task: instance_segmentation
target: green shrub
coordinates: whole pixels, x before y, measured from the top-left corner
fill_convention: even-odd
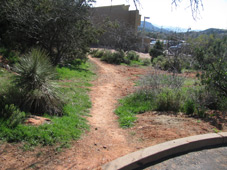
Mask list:
[[[125,62],[124,58],[125,56],[124,52],[122,51],[118,51],[114,53],[113,52],[113,57],[114,61],[113,59],[113,64],[120,64]]]
[[[4,56],[7,52],[7,49],[2,47],[0,49],[0,54]]]
[[[112,63],[114,59],[113,57],[113,53],[109,51],[106,51],[106,53],[105,51],[101,57],[101,61],[104,61],[108,63]]]
[[[156,96],[156,102],[155,100],[156,106],[156,110],[159,111],[173,111],[178,112],[180,109],[182,100],[181,102],[181,100],[182,96],[181,96],[180,92],[171,90],[169,89],[164,89],[161,93]]]
[[[6,105],[4,110],[5,118],[7,118],[7,126],[10,128],[15,128],[16,126],[24,121],[26,115],[25,112],[21,112],[17,107],[12,104],[10,105]]]
[[[123,64],[130,65],[132,64],[133,66],[133,61],[138,62],[134,60],[130,60],[129,58],[125,57],[124,58]]]
[[[89,54],[93,56],[95,54],[100,50],[96,49],[92,49],[94,50],[90,50]]]
[[[1,104],[0,117],[0,119],[2,119],[6,122],[6,126],[9,128],[14,128],[19,124],[23,122],[26,115],[25,112],[21,112],[18,107],[13,104],[8,104],[10,105],[6,104],[4,107],[3,104]],[[2,102],[5,103],[5,101]]]
[[[169,63],[166,57],[162,55],[160,56],[159,56],[153,59],[152,64],[153,66],[162,70],[168,70],[169,66]]]
[[[202,107],[197,107],[196,114],[200,117],[202,118],[206,117],[206,108]]]
[[[152,49],[151,49],[149,53],[152,58],[151,57],[151,61],[154,61],[152,60],[159,56],[162,55],[163,55],[164,48],[163,47],[163,43],[162,43],[159,41],[158,40]]]
[[[0,96],[0,117],[3,117],[4,115],[4,111],[3,113],[6,103],[5,102],[5,98],[2,93],[1,91]]]
[[[139,56],[136,52],[132,51],[128,51],[130,52],[127,52],[126,57],[127,59],[137,61],[139,60]]]
[[[167,70],[173,72],[181,73],[182,67],[182,62],[178,57],[174,56],[165,56],[161,55],[157,57],[152,60],[152,62],[153,66],[162,70]]]
[[[147,66],[151,64],[150,60],[146,58],[147,59],[142,60],[142,64],[143,66]]]
[[[104,50],[97,50],[96,52],[95,50],[92,56],[96,58],[100,58],[103,57],[103,56],[105,52]]]
[[[202,70],[200,78],[203,85],[205,85],[208,91],[212,91],[216,93],[216,96],[227,96],[227,75],[226,77],[227,69],[227,37],[223,36],[219,38],[213,35],[207,36],[203,35],[194,40],[192,45],[194,46],[193,52],[193,56],[198,67],[198,69]]]
[[[183,105],[184,109],[184,113],[186,113],[188,115],[192,115],[195,111],[196,110],[195,103],[193,100],[188,99],[188,101],[187,99],[184,103],[184,107]]]
[[[21,110],[23,110],[27,112],[31,112],[36,114],[40,114],[47,113],[51,115],[56,115],[60,116],[63,114],[62,109],[63,106],[62,101],[58,96],[58,93],[56,89],[56,86],[53,81],[56,77],[55,69],[52,66],[49,60],[47,55],[44,51],[37,49],[32,49],[30,53],[20,58],[19,62],[15,66],[15,70],[17,73],[13,82],[16,86],[14,87],[22,98],[20,97],[16,105],[20,106]]]
[[[19,53],[12,51],[11,51],[8,49],[2,47],[1,49],[0,47],[0,55],[1,55],[11,64],[13,64],[19,61]]]
[[[227,109],[227,97],[221,97],[218,104],[218,109],[222,111],[226,111]]]
[[[122,63],[125,63],[125,55],[123,51],[119,51],[112,53],[110,51],[106,51],[108,52],[105,52],[101,59],[101,60],[111,64],[116,64],[118,65]]]

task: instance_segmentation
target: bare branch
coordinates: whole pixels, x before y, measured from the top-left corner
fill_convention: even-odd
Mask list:
[[[203,10],[203,5],[202,0],[190,0],[190,6],[192,14],[193,19],[196,20],[198,17],[198,15],[200,12],[201,7]],[[181,0],[172,0],[172,5],[179,6],[177,5],[183,1]]]

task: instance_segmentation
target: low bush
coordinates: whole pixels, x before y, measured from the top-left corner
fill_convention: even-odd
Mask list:
[[[19,61],[19,53],[12,51],[10,51],[10,50],[3,47],[1,47],[0,50],[0,56],[1,54],[4,58],[6,60],[10,63],[8,64],[14,64]]]
[[[93,52],[92,56],[96,58],[100,58],[103,57],[103,56],[105,52],[104,50],[97,50],[93,51]]]
[[[173,72],[181,73],[182,68],[183,69],[182,65],[182,61],[177,57],[173,56],[165,56],[162,55],[158,56],[159,57],[153,59],[152,64],[155,67],[162,70]]]
[[[93,50],[91,53],[92,57],[101,58],[101,61],[104,61],[111,64],[117,64],[115,65],[123,64],[133,66],[146,66],[150,65],[150,60],[141,60],[139,59],[139,55],[135,52],[134,51],[130,51],[125,54],[124,51],[121,50],[121,51],[112,52],[107,50],[108,51],[98,50]]]
[[[151,57],[151,61],[152,61],[157,57],[161,55],[163,55],[164,48],[163,47],[163,43],[162,43],[159,41],[157,41],[152,49],[151,48],[149,53]]]
[[[93,49],[91,50],[90,50],[89,54],[93,56],[95,54],[100,50],[96,49]]]
[[[158,56],[158,57],[153,59],[152,64],[154,67],[162,70],[168,70],[168,66],[169,64],[167,58],[161,55],[162,56]]]
[[[101,57],[101,61],[104,61],[108,63],[112,63],[114,61],[113,54],[112,52],[108,51],[106,51],[106,53],[105,51]]]
[[[118,65],[122,63],[125,63],[125,55],[123,51],[119,51],[112,53],[110,51],[106,51],[108,52],[105,52],[101,59],[101,60],[111,64],[116,64]]]
[[[113,58],[112,63],[114,64],[118,64],[125,63],[125,55],[123,51],[118,51],[114,53],[113,54]]]
[[[187,99],[189,100],[186,100],[183,106],[183,109],[184,113],[188,114],[186,115],[191,115],[196,111],[195,102],[191,99]]]
[[[161,92],[163,88],[174,89],[179,89],[183,86],[185,79],[186,78],[181,77],[176,74],[164,75],[166,74],[160,74],[156,71],[151,71],[150,73],[142,77],[139,82],[140,88],[140,89],[149,93],[151,92],[156,94]]]
[[[10,128],[15,128],[16,126],[24,121],[26,115],[25,112],[21,112],[17,107],[12,104],[10,105],[6,105],[4,111],[4,118],[6,119],[7,125]]]
[[[137,61],[139,60],[139,56],[136,52],[132,51],[128,51],[130,52],[127,52],[126,57],[128,60],[132,60]]]
[[[151,63],[150,59],[143,59],[142,61],[142,65],[145,66],[149,66]]]
[[[220,109],[222,111],[226,111],[227,109],[227,97],[220,97],[220,99],[218,105],[218,109]]]
[[[63,114],[62,107],[63,109],[63,103],[58,94],[55,83],[53,81],[56,77],[56,73],[49,60],[47,54],[43,51],[39,49],[32,49],[30,53],[20,58],[19,62],[15,66],[15,70],[17,74],[13,77],[15,77],[13,82],[15,86],[14,88],[16,89],[15,94],[11,93],[14,98],[18,98],[17,103],[13,103],[20,107],[22,111],[30,112],[36,114],[42,114],[46,113],[51,115],[55,115],[62,116]]]
[[[181,101],[182,96],[180,92],[179,91],[175,91],[170,89],[164,89],[156,96],[155,103],[155,110],[160,111],[171,111],[178,112],[180,110],[181,106],[182,99]]]

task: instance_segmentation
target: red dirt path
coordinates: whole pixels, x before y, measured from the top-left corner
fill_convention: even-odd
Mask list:
[[[123,66],[117,66],[103,63],[98,59],[90,58],[90,61],[97,65],[98,71],[98,77],[93,83],[90,94],[92,103],[91,116],[88,120],[91,127],[90,131],[83,135],[81,139],[72,143],[71,147],[60,152],[56,152],[55,147],[38,147],[31,151],[23,151],[18,147],[23,144],[12,144],[0,143],[0,169],[28,169],[59,170],[80,170],[101,169],[101,165],[124,155],[142,148],[173,139],[199,134],[212,132],[215,127],[206,122],[198,120],[181,115],[176,116],[156,112],[152,112],[139,115],[136,125],[129,129],[121,129],[117,121],[117,117],[113,112],[117,105],[118,99],[134,91],[134,82],[138,77],[138,75],[146,73],[148,69],[144,68],[140,68]]]

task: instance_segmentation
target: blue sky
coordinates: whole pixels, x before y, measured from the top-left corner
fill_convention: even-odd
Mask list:
[[[140,0],[141,4],[138,8],[142,17],[142,21],[144,16],[151,18],[148,21],[156,25],[161,26],[169,26],[185,28],[190,28],[194,30],[203,30],[209,28],[216,28],[227,29],[227,0],[202,0],[203,4],[203,8],[201,7],[196,20],[193,19],[192,14],[190,7],[189,0],[183,0],[179,3],[177,7],[171,4],[172,0]],[[135,7],[132,0],[112,0],[112,5],[129,4],[132,11]],[[95,0],[97,1],[93,6],[106,6],[111,5],[111,0]]]

